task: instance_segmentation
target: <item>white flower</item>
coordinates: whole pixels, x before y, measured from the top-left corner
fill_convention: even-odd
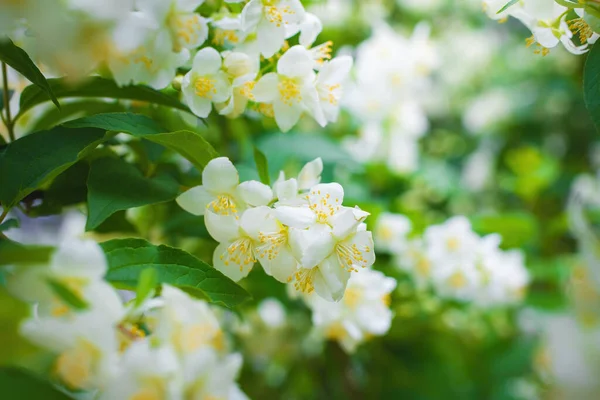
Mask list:
[[[460,300],[465,301],[474,301],[483,285],[483,277],[474,260],[453,260],[451,259],[446,261],[440,260],[436,262],[435,269],[432,270],[432,281],[436,291],[440,297]]]
[[[292,128],[298,121],[303,112],[309,112],[321,126],[325,126],[326,121],[320,106],[318,93],[315,84],[315,74],[312,68],[313,61],[308,50],[298,44],[289,49],[279,60],[277,66],[277,73],[269,73],[263,76],[254,86],[253,93],[255,100],[262,103],[272,104],[275,119],[280,129],[285,132]]]
[[[378,218],[375,230],[375,243],[377,250],[386,251],[394,254],[402,251],[407,246],[407,236],[411,229],[411,222],[406,216],[384,212]]]
[[[116,366],[118,345],[115,328],[117,321],[101,308],[97,307],[89,311],[77,314],[69,318],[56,318],[50,317],[32,318],[24,322],[21,326],[21,333],[29,340],[41,347],[49,350],[57,355],[53,369],[61,381],[72,390],[91,389],[103,386],[108,378],[113,374]]]
[[[242,358],[240,354],[231,354],[225,357],[220,358],[215,352],[206,349],[184,359],[184,376],[186,387],[186,399],[193,400],[216,399],[239,400],[247,400],[246,395],[240,390],[235,381],[242,364]]]
[[[221,103],[226,101],[231,96],[231,86],[226,72],[222,70],[222,61],[221,56],[214,48],[208,47],[201,50],[195,55],[192,68],[184,77],[182,83],[182,91],[187,103],[192,111],[199,117],[204,118],[208,116],[212,107],[212,103]]]
[[[260,302],[257,308],[257,312],[264,324],[273,329],[281,327],[286,324],[286,311],[284,307],[281,302],[274,298],[267,298]]]
[[[153,310],[149,317],[149,322],[152,327],[154,336],[161,339],[161,343],[167,343],[180,355],[190,354],[208,347],[218,350],[223,350],[223,333],[215,316],[206,302],[192,298],[181,290],[163,283],[161,295],[162,305],[157,309]]]
[[[337,340],[346,352],[353,352],[359,344],[366,340],[371,336],[385,334],[391,326],[392,314],[389,308],[390,302],[390,295],[396,286],[396,282],[393,278],[385,277],[381,272],[366,268],[354,274],[350,279],[342,300],[336,303],[326,301],[316,296],[310,296],[306,300],[313,313],[312,318],[315,329],[319,334],[329,339]]]
[[[475,250],[479,242],[479,237],[472,231],[470,223],[467,218],[459,215],[448,220],[443,224],[429,227],[425,233],[424,236],[428,246],[428,254],[435,263],[439,260],[444,261],[457,260],[461,261],[466,260],[473,260],[476,256]]]
[[[315,41],[318,35],[321,33],[323,26],[320,19],[314,14],[306,12],[304,15],[304,19],[298,24],[286,25],[286,38],[292,37],[300,31],[299,44],[309,49]]]
[[[301,207],[281,206],[276,208],[275,212],[280,221],[294,228],[291,235],[292,246],[300,261],[301,267],[295,275],[295,285],[298,290],[311,293],[313,289],[322,297],[331,300],[339,300],[342,296],[351,272],[372,265],[375,259],[371,232],[361,230],[359,226],[369,214],[357,208],[342,207],[344,189],[337,183],[320,184],[313,187],[306,196],[309,205]]]
[[[352,66],[352,58],[348,56],[341,56],[323,64],[317,76],[316,86],[319,96],[320,103],[326,120],[330,122],[336,122],[339,113],[340,102],[343,92],[342,86],[348,75]]]
[[[261,53],[264,57],[269,58],[275,54],[282,46],[285,40],[286,34],[286,25],[300,23],[304,18],[305,12],[300,0],[250,0],[245,6],[242,12],[242,27],[245,32],[256,32],[258,45]]]
[[[167,346],[153,347],[149,339],[133,342],[126,350],[121,359],[117,370],[105,386],[105,390],[100,393],[99,400],[128,399],[152,399],[156,398],[171,399],[177,399],[183,397],[183,381],[179,362],[173,349]]]
[[[240,116],[244,111],[249,100],[254,100],[253,90],[255,83],[254,79],[256,78],[260,65],[258,57],[254,57],[242,52],[226,52],[224,55],[223,67],[232,82],[232,95],[226,107],[222,108],[218,113],[232,117]]]

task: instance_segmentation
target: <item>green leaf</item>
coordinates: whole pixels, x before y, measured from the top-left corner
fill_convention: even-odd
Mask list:
[[[496,12],[496,14],[499,14],[506,10],[510,7],[519,2],[521,0],[511,0],[506,4],[501,8],[501,9]]]
[[[57,280],[51,279],[47,279],[48,284],[56,295],[68,305],[74,309],[79,310],[84,310],[88,308],[88,304],[69,288]]]
[[[57,127],[51,130],[37,132],[23,137],[9,144],[0,154],[0,202],[6,207],[11,207],[30,193],[53,179],[72,165],[105,140],[105,131],[93,128],[69,129],[62,127]]]
[[[586,106],[596,127],[596,129],[600,131],[600,45],[594,45],[588,55],[585,63],[583,79],[584,98]]]
[[[0,323],[0,343],[2,343],[2,351],[0,351],[0,364],[14,363],[23,361],[23,358],[29,355],[35,351],[35,346],[31,345],[20,333],[20,327],[22,320],[30,316],[30,305],[23,302],[10,295],[5,288],[0,287]],[[2,395],[6,395],[5,388],[0,379],[0,387],[2,390]]]
[[[0,40],[0,60],[10,66],[32,82],[40,93],[45,93],[43,94],[52,101],[60,109],[60,105],[53,91],[53,90],[44,76],[24,50],[15,45],[10,39],[6,38],[4,40]]]
[[[537,220],[533,215],[522,212],[509,212],[511,213],[493,214],[483,214],[472,216],[471,220],[474,230],[481,234],[499,233],[502,237],[502,248],[508,248],[521,247],[535,243],[539,235],[539,226]]]
[[[1,232],[14,228],[18,228],[20,225],[18,220],[13,218],[6,220],[2,223],[0,225],[0,232]]]
[[[117,112],[121,112],[125,110],[125,106],[116,101],[108,102],[97,99],[85,99],[83,100],[75,101],[61,104],[61,109],[51,108],[46,111],[39,117],[36,116],[29,130],[33,132],[41,130],[49,129],[68,120],[81,115],[91,115],[100,113]]]
[[[179,184],[169,175],[164,173],[152,178],[147,178],[142,175],[141,171],[134,166],[118,158],[101,158],[91,164],[88,180],[88,217],[85,230],[92,230],[117,211],[125,210],[131,208],[173,200],[179,194]]]
[[[267,185],[270,185],[270,179],[268,167],[268,162],[266,156],[258,148],[254,147],[254,158],[261,182]]]
[[[47,263],[54,251],[54,248],[47,246],[28,245],[28,246],[9,240],[0,240],[0,265],[25,264]]]
[[[191,131],[184,130],[172,132],[166,132],[151,119],[143,115],[130,113],[107,113],[105,114],[99,114],[67,122],[63,126],[77,128],[90,127],[103,129],[110,131],[122,132],[159,144],[180,154],[188,160],[198,169],[202,170],[210,160],[219,156],[215,149],[200,135]]]
[[[116,239],[100,244],[108,259],[109,268],[105,279],[120,288],[135,290],[143,270],[151,268],[156,271],[158,282],[176,286],[197,297],[206,298],[211,302],[224,305],[228,307],[233,307],[250,298],[249,294],[242,288],[214,268],[181,249],[174,248],[162,245],[157,247],[142,239]]]
[[[72,400],[72,397],[60,391],[49,382],[42,379],[21,368],[0,368],[0,388],[2,388],[2,397],[7,400],[27,399],[36,400],[34,399],[55,400]]]
[[[133,85],[120,87],[112,80],[99,77],[92,77],[76,85],[74,85],[63,78],[47,80],[50,87],[58,98],[80,97],[107,98],[142,101],[166,106],[190,112],[189,109],[174,97],[167,95],[149,87],[141,85]],[[36,86],[31,85],[25,88],[21,94],[19,116],[36,105],[44,102],[48,100],[48,95]]]
[[[143,302],[151,293],[153,289],[157,286],[158,282],[157,274],[155,269],[151,268],[147,268],[141,272],[139,279],[138,284],[136,291],[135,307],[140,306]]]

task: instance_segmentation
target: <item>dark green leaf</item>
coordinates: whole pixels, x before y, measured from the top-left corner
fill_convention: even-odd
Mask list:
[[[32,400],[42,399],[47,400],[71,400],[71,397],[55,388],[52,384],[38,377],[23,369],[17,368],[6,368],[0,368],[0,387],[2,391],[2,398],[9,400],[31,399]]]
[[[75,129],[68,129],[61,126],[50,130],[37,132],[23,137],[9,144],[0,155],[0,202],[7,207],[11,207],[34,190],[49,182],[72,165],[105,140],[105,131],[93,128]]]
[[[0,232],[1,232],[14,228],[18,228],[19,226],[20,225],[18,220],[16,219],[11,219],[13,218],[6,220],[0,224]]]
[[[56,105],[60,109],[60,105],[51,87],[46,79],[24,50],[15,45],[10,39],[6,38],[4,40],[0,40],[0,60],[10,66],[31,81],[35,85],[36,89],[42,93]]]
[[[68,122],[63,126],[80,128],[85,127],[101,128],[110,131],[123,132],[159,144],[180,154],[191,162],[197,169],[202,170],[210,160],[218,156],[218,154],[214,149],[203,137],[196,133],[189,131],[184,131],[166,132],[152,120],[144,115],[129,113],[109,113],[105,114],[99,114]]]
[[[68,305],[74,309],[79,310],[84,310],[88,308],[87,302],[81,298],[69,288],[57,280],[51,279],[46,280],[55,294]]]
[[[136,291],[136,295],[135,304],[136,307],[140,306],[143,302],[151,293],[153,289],[157,286],[158,282],[157,274],[155,269],[151,268],[147,268],[141,272]]]
[[[117,112],[124,111],[125,107],[116,101],[108,102],[95,99],[87,99],[85,100],[75,101],[62,104],[60,109],[51,108],[40,116],[35,118],[34,122],[30,129],[33,132],[48,129],[66,121],[76,115],[91,115],[100,113]]]
[[[0,90],[0,111],[2,111],[4,107],[4,96],[2,92],[2,90]],[[9,90],[8,97],[10,99],[11,99],[14,92],[13,90]]]
[[[70,167],[54,179],[48,189],[43,192],[42,199],[42,204],[30,209],[28,213],[29,216],[39,216],[57,214],[61,213],[63,208],[69,206],[85,202],[87,198],[87,180],[89,173],[89,164],[84,161],[79,161]]]
[[[107,98],[142,101],[166,106],[175,108],[189,112],[189,109],[177,99],[146,86],[138,85],[134,85],[119,87],[114,81],[99,77],[92,77],[87,80],[74,86],[62,78],[47,80],[50,86],[57,98],[82,97]],[[19,116],[34,106],[48,100],[47,94],[36,86],[29,86],[21,93]]]
[[[181,249],[164,246],[155,246],[142,239],[117,239],[100,244],[107,256],[109,267],[106,280],[121,288],[135,290],[142,271],[148,268],[152,268],[156,271],[158,282],[174,285],[197,297],[205,298],[214,303],[218,303],[229,307],[233,307],[250,298],[249,294],[242,288],[214,268]]]
[[[496,14],[499,14],[506,10],[510,7],[519,2],[521,0],[511,0],[506,4],[501,8],[501,9],[496,12]]]
[[[90,173],[88,179],[88,216],[86,229],[90,230],[95,228],[116,211],[124,210],[135,207],[168,201],[173,199],[178,195],[179,185],[169,174],[161,174],[153,178],[147,178],[134,166],[118,158],[103,158],[95,161],[91,164]]]
[[[600,130],[600,45],[594,45],[588,55],[587,58],[584,69],[583,84],[585,104],[597,129]]]
[[[261,182],[267,185],[270,185],[270,179],[268,167],[268,162],[266,156],[258,148],[254,147],[254,158],[257,169]]]
[[[0,240],[0,265],[20,264],[27,263],[25,264],[45,263],[49,260],[54,250],[54,248],[47,246],[38,246],[28,245],[28,246],[9,240]]]

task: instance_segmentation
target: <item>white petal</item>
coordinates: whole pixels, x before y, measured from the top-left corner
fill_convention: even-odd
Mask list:
[[[233,193],[239,182],[239,176],[236,168],[227,157],[220,157],[211,160],[206,166],[202,172],[202,182],[204,187],[208,190],[215,193]]]
[[[343,268],[337,261],[337,256],[332,256],[323,261],[319,266],[314,278],[314,284],[315,292],[325,299],[331,301],[338,301],[343,297],[348,280],[350,277],[351,273]]]
[[[272,209],[266,206],[260,206],[253,208],[247,209],[242,215],[240,219],[240,225],[244,233],[245,233],[256,241],[259,241],[261,233],[274,233],[280,231],[280,226],[276,219],[272,215]]]
[[[273,197],[273,193],[270,187],[258,181],[252,180],[241,183],[237,188],[237,191],[240,198],[249,205],[254,207],[258,206],[267,205],[271,201]]]
[[[271,259],[266,255],[262,256],[259,252],[258,258],[266,273],[272,276],[280,282],[285,283],[289,283],[289,278],[293,276],[298,266],[298,263],[287,244],[279,247],[276,257]]]
[[[279,10],[284,9],[287,11],[282,13],[284,21],[288,23],[299,23],[304,20],[306,14],[303,6],[300,0],[281,0],[278,6]]]
[[[318,76],[318,83],[323,84],[332,85],[336,84],[341,83],[346,80],[348,76],[353,64],[353,59],[349,56],[339,56],[326,63],[320,70]]]
[[[185,99],[192,112],[197,116],[201,118],[205,118],[209,115],[212,108],[212,104],[210,99],[199,96],[196,94],[195,89],[191,81],[191,73],[189,73],[184,76],[182,83],[182,91]]]
[[[257,26],[259,22],[262,17],[262,7],[261,0],[252,0],[247,3],[242,11],[241,15],[241,19],[242,29],[247,32],[251,31]]]
[[[264,103],[270,103],[277,98],[279,94],[277,86],[279,79],[276,73],[268,73],[261,78],[255,85],[252,92],[256,101]]]
[[[302,93],[302,102],[308,111],[318,124],[323,127],[327,125],[327,120],[324,114],[318,92],[315,85],[314,80],[309,82],[308,82],[303,86]]]
[[[91,279],[99,279],[103,277],[107,269],[107,262],[105,254],[97,243],[92,240],[80,240],[71,238],[61,243],[52,256],[51,261],[51,269],[54,273],[65,276],[76,277],[81,277]]]
[[[317,224],[308,229],[306,237],[308,243],[304,246],[301,260],[300,261],[303,268],[312,268],[319,264],[326,258],[330,256],[334,250],[335,242],[330,227],[322,224]]]
[[[323,27],[321,21],[318,17],[313,14],[309,13],[305,13],[305,17],[300,26],[300,34],[299,43],[303,46],[308,48],[310,46],[314,43],[317,37],[321,32]]]
[[[232,94],[232,88],[226,73],[223,71],[219,71],[212,77],[214,81],[214,89],[215,91],[212,96],[211,99],[213,102],[218,103],[224,102],[230,98]]]
[[[286,180],[279,180],[275,182],[274,187],[275,196],[277,197],[279,201],[286,200],[295,199],[298,195],[298,185],[296,179],[292,179]]]
[[[355,233],[359,224],[362,223],[369,214],[364,212],[358,213],[354,208],[344,207],[340,211],[330,218],[330,224],[332,225],[334,237],[338,240],[342,240],[351,234]]]
[[[209,203],[215,199],[215,196],[207,191],[205,187],[201,186],[197,186],[188,190],[177,197],[176,201],[178,205],[186,211],[192,214],[197,215],[204,215],[204,214]]]
[[[242,262],[241,265],[230,260],[228,248],[234,244],[231,243],[221,243],[215,250],[213,257],[213,266],[226,276],[236,282],[247,276],[251,270],[254,264],[251,262],[247,264]],[[245,255],[249,257],[250,254]]]
[[[298,176],[298,188],[301,190],[306,190],[316,185],[320,182],[323,169],[323,163],[320,157],[305,164],[301,170]]]
[[[266,58],[270,58],[277,52],[280,50],[285,40],[285,28],[283,24],[278,26],[263,19],[258,25],[257,32],[257,41],[261,54]]]
[[[273,103],[273,107],[276,121],[278,126],[282,132],[286,132],[290,130],[298,121],[303,112],[302,108],[298,105],[292,103],[292,105],[288,105],[280,101],[276,101]]]
[[[277,70],[278,74],[290,77],[304,77],[311,74],[313,71],[312,67],[314,62],[309,51],[304,47],[300,45],[296,45],[287,50],[277,63]]]
[[[240,236],[238,216],[234,215],[219,215],[211,211],[207,210],[204,216],[205,218],[205,224],[208,232],[216,241],[222,243],[231,241]]]
[[[299,229],[305,229],[312,225],[316,222],[316,216],[314,212],[307,207],[279,206],[272,210],[276,218],[284,224],[291,227]]]
[[[194,58],[193,63],[192,71],[197,74],[201,75],[210,74],[215,74],[221,67],[222,60],[220,55],[218,51],[211,47],[206,47],[197,52]]]
[[[321,214],[325,217],[331,217],[336,213],[340,211],[342,206],[344,194],[342,186],[337,183],[329,183],[327,184],[319,184],[312,187],[309,192],[308,196],[308,200],[313,209],[317,214]]]

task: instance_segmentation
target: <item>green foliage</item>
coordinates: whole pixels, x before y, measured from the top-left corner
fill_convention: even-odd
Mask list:
[[[31,81],[39,91],[49,97],[56,106],[60,109],[60,105],[54,93],[52,88],[44,76],[24,50],[17,46],[8,38],[0,39],[0,60],[10,66]]]
[[[50,130],[37,132],[23,137],[9,144],[0,154],[0,202],[6,207],[11,207],[30,193],[48,183],[57,176],[83,157],[106,139],[105,132],[94,128],[70,129],[59,126]]]
[[[268,162],[266,156],[259,149],[255,147],[254,150],[254,158],[257,170],[260,177],[261,182],[267,185],[270,185],[270,179],[268,167]]]
[[[539,228],[537,220],[533,215],[522,212],[509,212],[500,214],[481,214],[471,217],[471,221],[473,225],[473,229],[480,234],[487,235],[485,234],[499,233],[502,237],[502,247],[507,248],[517,248],[527,246],[536,243],[539,233]]]
[[[218,154],[214,149],[203,137],[196,133],[189,131],[182,130],[173,132],[166,132],[151,119],[143,115],[128,113],[109,113],[107,114],[99,114],[67,122],[64,126],[75,128],[98,128],[110,131],[121,132],[156,143],[172,150],[180,154],[188,160],[198,169],[202,170],[210,160],[218,156]]]
[[[115,239],[101,244],[108,260],[109,269],[105,279],[120,288],[135,290],[143,271],[148,268],[153,268],[156,272],[158,282],[170,284],[178,287],[195,296],[207,299],[208,301],[229,307],[233,307],[250,298],[249,294],[242,288],[214,268],[182,250],[163,245],[155,246],[142,239]]]
[[[140,85],[133,85],[120,87],[112,80],[99,77],[90,77],[90,78],[76,85],[74,85],[63,78],[51,79],[47,81],[51,89],[57,98],[68,98],[72,97],[85,98],[105,98],[142,101],[174,108],[189,112],[189,109],[175,98],[146,86]],[[20,98],[20,103],[19,116],[36,105],[49,100],[47,92],[34,85],[24,88]]]
[[[584,98],[586,106],[597,129],[600,129],[600,46],[594,45],[589,53],[584,67],[583,84]]]
[[[95,228],[115,212],[145,205],[169,201],[175,198],[179,191],[179,186],[175,179],[169,175],[164,173],[152,178],[145,177],[136,167],[118,158],[102,158],[94,161],[91,165],[88,181],[88,217],[86,229],[91,230]]]
[[[509,2],[504,5],[501,9],[497,11],[497,14],[499,14],[506,10],[510,7],[519,2],[521,0],[510,0]]]
[[[0,232],[1,232],[14,228],[18,228],[19,226],[19,221],[16,219],[12,218],[10,219],[3,221],[5,222],[0,223]]]
[[[55,400],[68,400],[73,398],[55,388],[52,384],[22,369],[16,368],[0,368],[0,387],[2,388],[3,398],[8,400],[27,399],[36,400],[34,399]]]
[[[4,288],[0,288],[0,304],[3,304],[0,308],[0,343],[2,343],[2,350],[0,353],[0,366],[17,362],[23,357],[34,351],[34,347],[27,342],[20,334],[19,331],[22,320],[30,315],[30,307],[24,303],[11,296]],[[0,388],[2,388],[3,396],[6,395],[6,387],[2,382],[2,378],[0,378]]]
[[[57,296],[73,309],[78,310],[84,310],[88,308],[88,304],[75,293],[67,286],[63,284],[60,281],[53,279],[48,278],[47,281],[48,284],[56,296]]]
[[[47,246],[41,246],[23,245],[10,240],[5,239],[0,241],[0,265],[6,265],[26,263],[26,264],[45,263],[49,260],[54,248]]]
[[[135,307],[140,306],[148,296],[152,293],[153,289],[157,286],[158,282],[157,274],[155,269],[151,268],[147,268],[141,272],[136,290]]]

